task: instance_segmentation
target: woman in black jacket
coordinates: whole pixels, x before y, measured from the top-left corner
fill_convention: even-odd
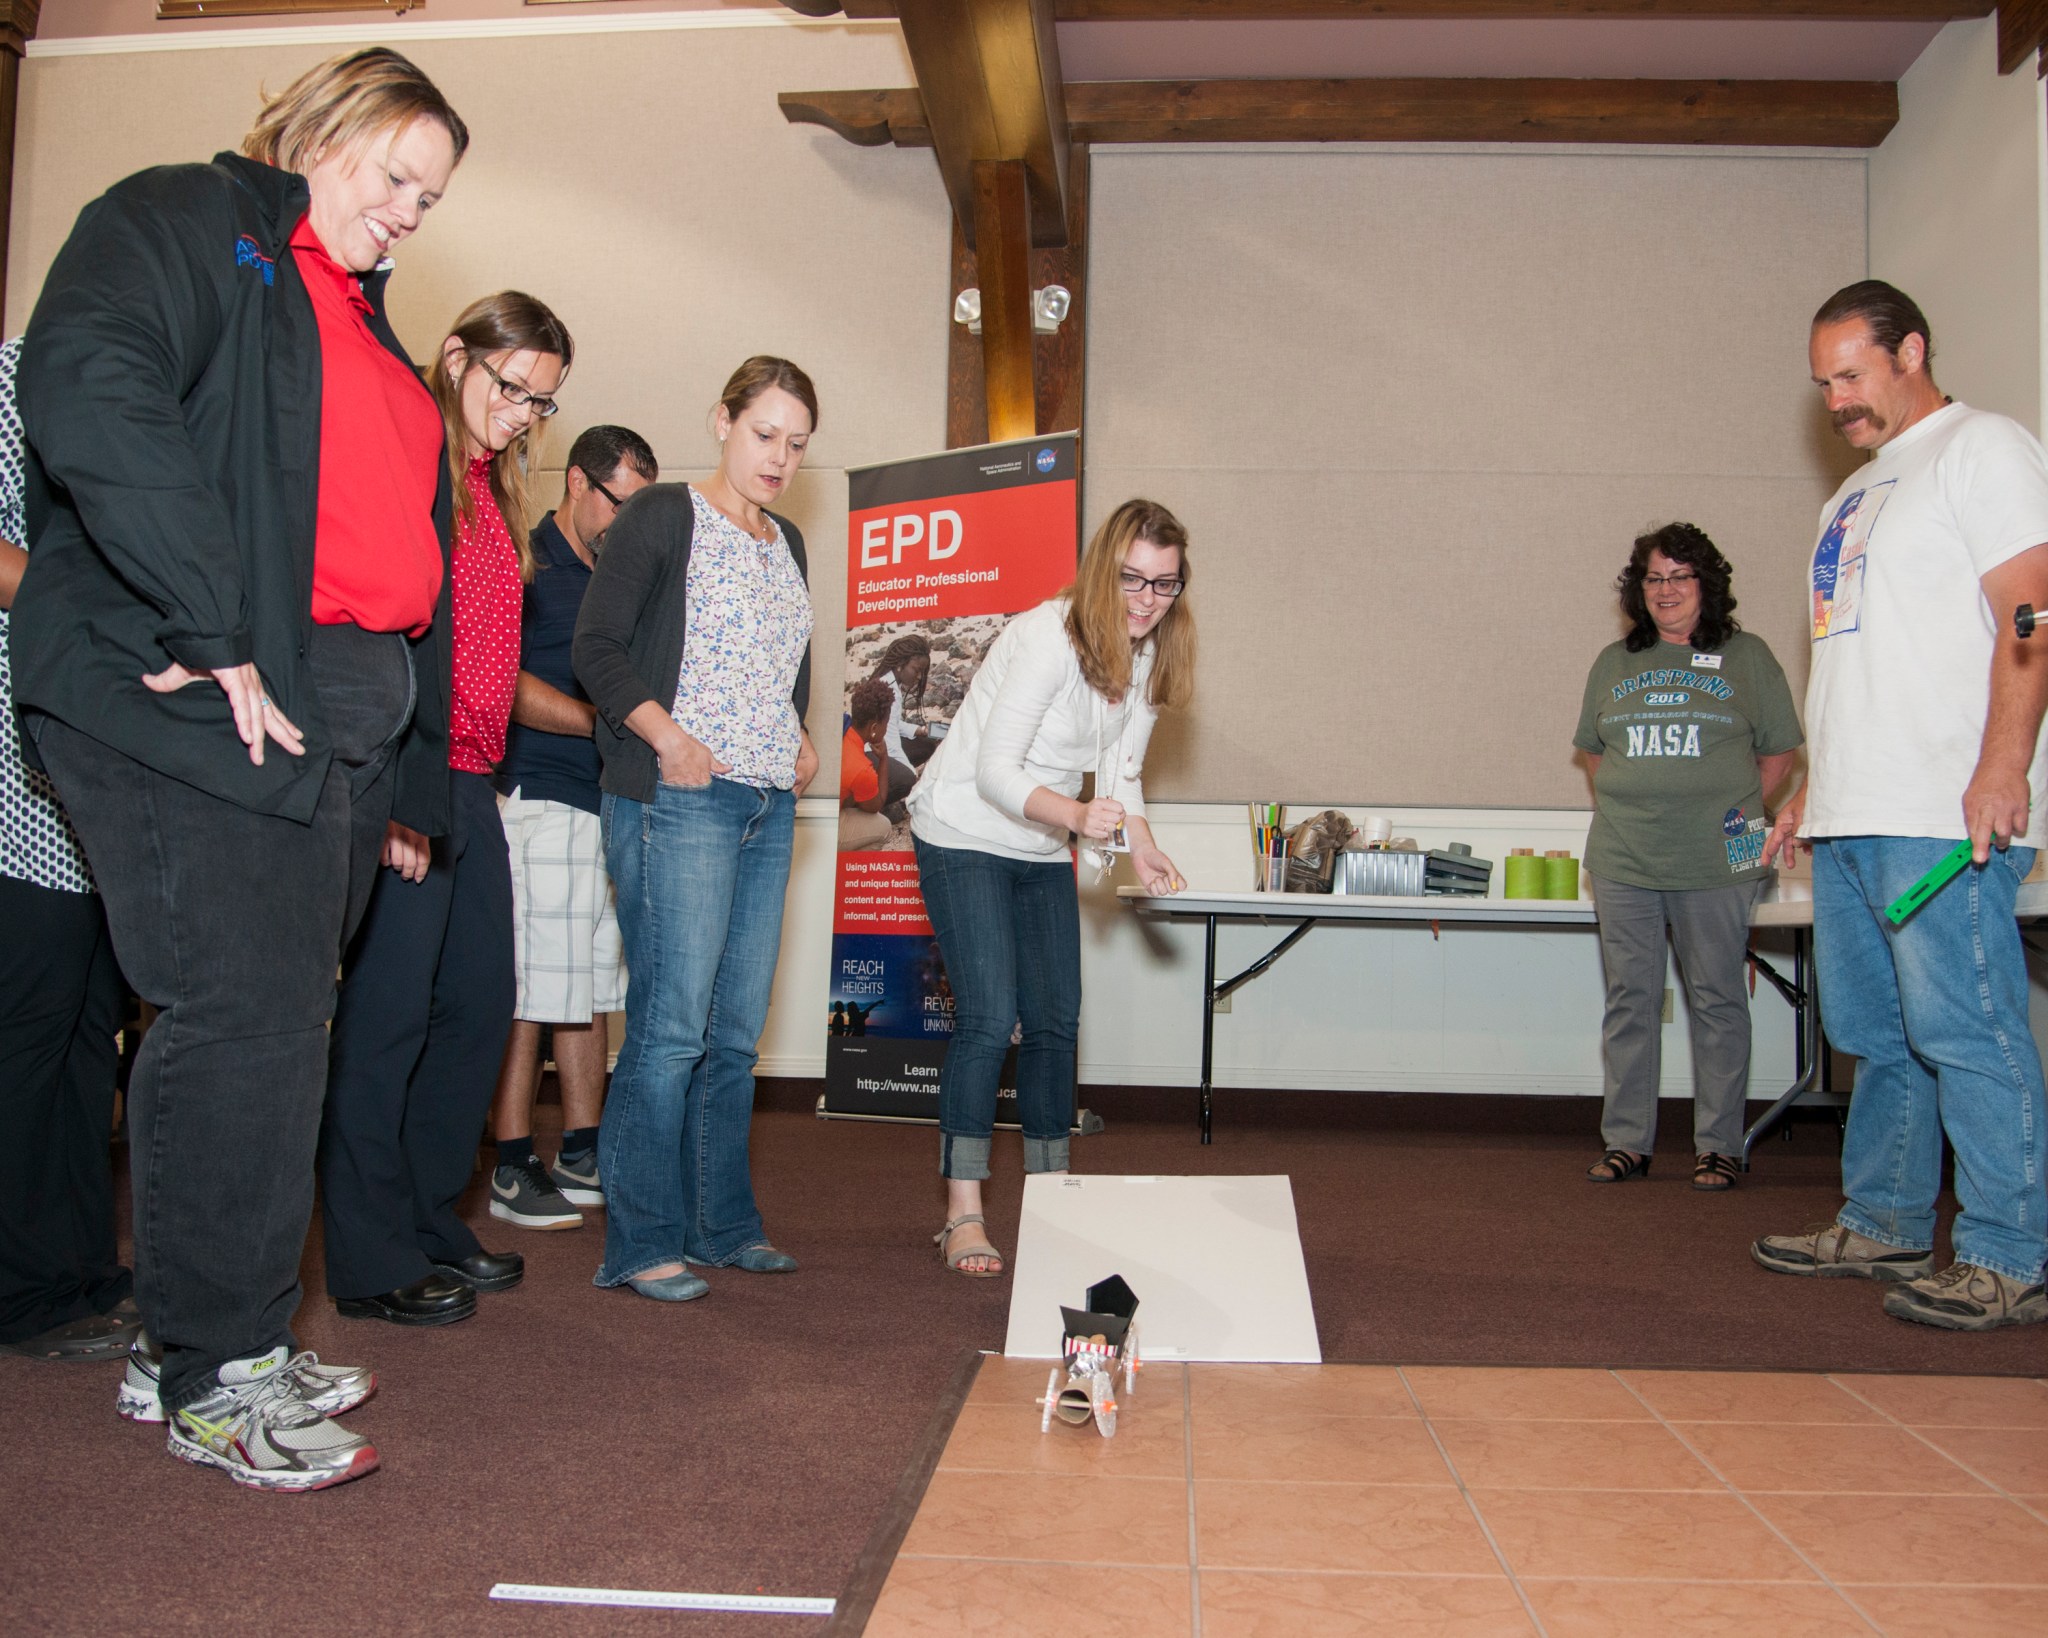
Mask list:
[[[315,67],[271,101],[237,155],[139,172],[87,207],[53,265],[27,331],[19,396],[31,450],[29,517],[37,548],[14,611],[15,686],[34,749],[62,795],[100,882],[121,967],[159,1014],[128,1090],[139,1305],[158,1350],[138,1342],[119,1401],[125,1415],[168,1422],[171,1453],[262,1489],[313,1490],[375,1469],[375,1448],[325,1418],[368,1396],[371,1374],[297,1354],[289,1327],[309,1210],[337,964],[372,883],[390,817],[431,835],[447,827],[448,515],[440,416],[383,316],[389,257],[446,189],[469,134],[438,88],[397,53],[371,49]]]
[[[597,737],[603,762],[601,822],[629,973],[625,1038],[607,1095],[598,1148],[608,1216],[604,1259],[596,1281],[664,1301],[690,1300],[709,1288],[686,1264],[787,1273],[797,1261],[767,1241],[747,1162],[755,1062],[775,970],[797,801],[819,764],[805,727],[812,618],[801,534],[771,510],[798,472],[818,414],[810,379],[786,359],[753,357],[730,378],[713,416],[721,447],[717,471],[700,485],[656,484],[631,497],[612,526],[580,613],[573,649],[575,672],[598,711]]]

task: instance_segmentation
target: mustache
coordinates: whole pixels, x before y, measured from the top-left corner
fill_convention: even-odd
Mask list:
[[[1835,432],[1843,432],[1857,420],[1868,419],[1875,430],[1883,431],[1886,424],[1869,405],[1852,404],[1832,413],[1831,420]]]

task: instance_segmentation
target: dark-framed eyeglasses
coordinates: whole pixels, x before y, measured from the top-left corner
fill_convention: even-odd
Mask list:
[[[560,407],[554,398],[534,393],[531,389],[508,381],[481,356],[473,353],[471,357],[497,387],[502,397],[512,406],[530,405],[538,418],[546,419],[556,414]]]
[[[1645,574],[1642,583],[1645,589],[1652,591],[1661,590],[1667,587],[1679,589],[1697,582],[1699,577],[1696,573],[1685,571],[1666,576]]]
[[[585,471],[586,481],[589,487],[609,502],[615,510],[622,508],[624,502],[611,492],[607,486]]]
[[[1149,578],[1128,569],[1120,570],[1119,580],[1124,593],[1129,596],[1136,596],[1149,586],[1159,597],[1167,599],[1177,598],[1183,592],[1186,583],[1184,578],[1178,575]]]

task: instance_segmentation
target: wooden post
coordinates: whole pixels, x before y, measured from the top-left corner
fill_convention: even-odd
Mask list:
[[[1028,200],[1024,164],[1017,160],[977,161],[973,168],[974,222],[982,311],[982,344],[989,441],[1029,438],[1037,433],[1029,259]]]
[[[21,63],[28,41],[34,38],[38,26],[41,0],[0,0],[0,301],[4,301],[6,280],[15,149],[15,133]]]

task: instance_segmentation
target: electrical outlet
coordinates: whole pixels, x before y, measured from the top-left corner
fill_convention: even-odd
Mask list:
[[[1232,996],[1227,994],[1216,999],[1213,1004],[1212,1009],[1213,1013],[1230,1013],[1232,1009]]]
[[[1661,1011],[1660,1016],[1663,1023],[1668,1024],[1674,1022],[1674,991],[1667,986],[1662,992]]]

